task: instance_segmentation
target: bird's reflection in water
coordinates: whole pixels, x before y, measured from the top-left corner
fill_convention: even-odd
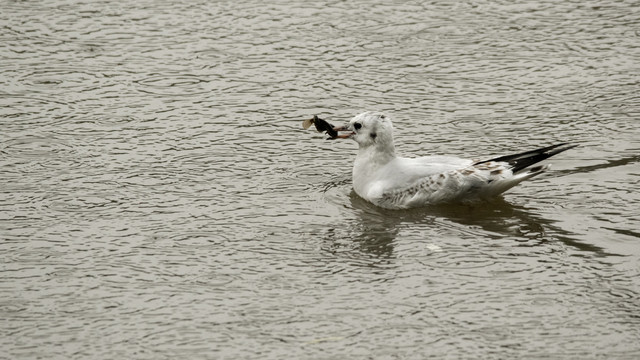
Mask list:
[[[554,219],[547,219],[531,210],[521,206],[512,204],[502,198],[497,198],[492,201],[469,205],[441,205],[428,208],[404,210],[387,210],[376,206],[359,197],[352,190],[349,198],[352,210],[357,216],[351,227],[351,239],[360,251],[379,257],[393,257],[394,241],[405,224],[424,224],[435,227],[442,226],[455,226],[458,231],[470,231],[478,236],[501,238],[507,237],[522,243],[522,246],[539,246],[549,241],[558,240],[571,247],[605,256],[615,254],[606,254],[602,248],[581,242],[573,237],[571,233],[555,225]]]

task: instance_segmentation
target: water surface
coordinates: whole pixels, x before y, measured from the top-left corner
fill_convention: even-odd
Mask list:
[[[0,44],[0,294],[0,353],[11,359],[163,358],[260,359],[587,358],[634,359],[640,356],[640,220],[638,216],[640,141],[640,7],[633,1],[438,2],[431,4],[394,2],[215,1],[65,2],[2,1]],[[315,114],[338,124],[365,110],[382,110],[394,119],[398,152],[407,155],[451,154],[472,157],[494,156],[567,141],[582,145],[553,159],[553,170],[488,204],[403,211],[383,211],[358,198],[351,189],[351,168],[357,145],[349,141],[324,141],[322,135],[301,129],[301,121]]]

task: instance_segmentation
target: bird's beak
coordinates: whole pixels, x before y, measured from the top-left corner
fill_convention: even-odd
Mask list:
[[[347,126],[337,126],[332,129],[336,132],[343,132],[348,131],[348,133],[344,134],[340,134],[335,137],[336,138],[343,139],[347,139],[352,137],[355,133],[349,130]]]

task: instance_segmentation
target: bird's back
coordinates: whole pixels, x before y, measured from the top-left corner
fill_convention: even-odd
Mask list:
[[[354,186],[356,193],[362,197],[375,203],[375,199],[379,199],[386,194],[398,189],[406,189],[411,187],[425,179],[452,171],[462,169],[473,164],[472,160],[458,158],[447,156],[426,156],[428,157],[410,158],[396,157],[384,164],[376,164],[366,160],[360,162],[356,161],[353,174]]]

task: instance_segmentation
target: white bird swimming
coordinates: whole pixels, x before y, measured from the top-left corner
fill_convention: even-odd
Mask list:
[[[487,199],[497,196],[521,182],[542,173],[549,168],[549,165],[530,166],[554,155],[577,146],[565,143],[516,154],[499,157],[481,161],[448,156],[430,156],[414,158],[400,157],[396,155],[393,138],[393,126],[391,120],[386,115],[376,112],[365,112],[354,117],[348,125],[334,128],[337,131],[348,131],[348,134],[340,134],[336,138],[353,139],[358,143],[359,149],[353,167],[353,188],[359,196],[380,207],[391,209],[404,209],[446,203],[468,203]]]

